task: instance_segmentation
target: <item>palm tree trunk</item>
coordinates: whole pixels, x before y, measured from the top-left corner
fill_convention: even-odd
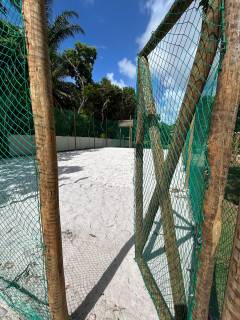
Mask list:
[[[208,157],[211,174],[205,196],[203,210],[204,216],[204,220],[202,228],[202,246],[199,259],[200,259],[197,276],[196,297],[196,303],[193,310],[193,320],[206,320],[208,317],[208,312],[211,287],[213,278],[214,264],[214,259],[221,232],[221,216],[224,193],[231,157],[231,150],[234,126],[235,126],[238,108],[240,101],[239,89],[240,87],[240,52],[239,48],[240,30],[240,4],[239,0],[227,0],[225,3],[225,15],[226,29],[225,31],[228,43],[228,47],[223,61],[222,70],[219,77],[216,99],[212,114],[210,134],[208,141]]]
[[[48,54],[47,35],[44,0],[25,0],[23,3],[23,14],[25,22],[26,40],[28,52],[28,60],[31,100],[34,119],[36,143],[38,165],[39,169],[40,203],[41,217],[45,250],[46,271],[48,287],[48,299],[51,316],[53,320],[66,320],[68,317],[62,256],[61,231],[59,209],[58,180],[58,176],[56,150],[56,142],[53,113],[53,107],[52,88],[50,70],[50,63]]]

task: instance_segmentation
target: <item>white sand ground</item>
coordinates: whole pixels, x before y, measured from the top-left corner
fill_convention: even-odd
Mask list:
[[[133,228],[134,206],[133,174],[134,170],[134,149],[106,148],[102,149],[62,153],[58,154],[59,174],[60,206],[62,229],[64,262],[68,305],[72,320],[158,320],[155,309],[144,284],[134,258]],[[1,225],[4,230],[15,223],[14,228],[9,228],[9,238],[17,243],[17,239],[21,238],[23,242],[18,245],[22,251],[16,252],[5,267],[10,268],[7,272],[20,272],[24,265],[33,266],[32,259],[36,262],[41,251],[37,252],[35,247],[39,240],[31,243],[33,249],[23,250],[25,242],[25,249],[30,247],[31,231],[28,227],[34,224],[24,223],[31,215],[31,210],[35,210],[36,204],[33,200],[36,195],[36,182],[31,178],[34,168],[32,159],[17,158],[0,165],[0,174],[4,188],[4,193],[0,188],[0,195]],[[171,195],[180,253],[185,278],[186,292],[188,287],[188,270],[191,266],[191,253],[192,239],[191,214],[187,198],[187,192],[184,186],[185,174],[180,160],[171,187]],[[145,248],[149,266],[171,309],[171,293],[160,219],[160,209]],[[144,192],[145,212],[155,185],[152,157],[149,150],[144,150]],[[39,287],[39,295],[44,284],[36,276],[41,268],[41,263],[34,266],[34,270],[30,269],[31,278],[25,276],[22,280],[25,287],[34,285]],[[0,302],[0,320],[15,320],[20,319]],[[5,262],[9,254],[9,247],[0,252],[6,255]],[[34,236],[38,238],[38,233],[34,230]],[[35,216],[35,228],[38,221]],[[20,220],[15,220],[19,213]],[[35,257],[28,252],[34,252]],[[0,291],[2,285],[0,281]]]
[[[134,149],[126,149],[106,148],[95,150],[74,152],[59,154],[59,174],[60,202],[63,238],[63,248],[68,304],[74,319],[105,320],[125,319],[132,320],[153,320],[158,319],[152,302],[145,287],[137,266],[134,260],[133,231],[134,204],[133,189]]]
[[[64,261],[67,293],[69,311],[72,315],[72,319],[103,320],[157,320],[157,315],[155,309],[146,289],[134,259],[133,226],[134,205],[133,192],[133,182],[134,150],[130,149],[104,148],[106,149],[78,151],[59,154],[59,182]],[[1,211],[6,217],[10,214],[17,211],[16,207],[24,206],[24,213],[27,217],[32,207],[32,197],[36,196],[36,183],[29,178],[34,168],[31,159],[18,158],[6,163],[0,168],[6,193],[2,195],[3,201]],[[4,304],[0,301],[0,319],[7,320],[21,319],[9,310]],[[23,228],[22,219],[18,231],[29,235],[29,230]],[[7,221],[5,228],[14,221]],[[24,259],[21,263],[26,263],[25,253],[23,252]],[[8,254],[7,247],[4,254]],[[14,262],[16,257],[11,257]],[[9,181],[9,171],[11,176]],[[16,232],[17,224],[14,228]]]

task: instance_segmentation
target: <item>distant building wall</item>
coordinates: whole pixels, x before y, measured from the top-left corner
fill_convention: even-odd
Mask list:
[[[99,138],[77,137],[76,140],[76,150],[89,149],[97,148],[112,147],[129,147],[129,140],[109,139]],[[35,140],[34,136],[26,136],[14,135],[9,137],[9,150],[12,155],[24,155],[31,154],[35,153]],[[75,138],[67,136],[56,136],[57,150],[58,152],[65,151],[70,151],[75,150]]]

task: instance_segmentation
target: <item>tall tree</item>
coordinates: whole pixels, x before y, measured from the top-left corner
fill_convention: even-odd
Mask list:
[[[66,50],[63,54],[63,58],[65,62],[65,66],[68,70],[69,74],[75,81],[78,87],[80,88],[85,85],[92,82],[92,76],[93,66],[97,56],[97,52],[95,47],[89,46],[85,44],[79,43],[81,42],[76,42],[74,49],[70,49]]]
[[[66,81],[66,76],[68,76],[69,72],[62,54],[59,53],[59,49],[62,42],[69,37],[72,37],[79,33],[83,34],[84,31],[79,24],[75,24],[70,21],[74,18],[78,18],[79,17],[77,13],[73,11],[65,11],[58,15],[52,22],[51,15],[51,1],[47,1],[48,5],[47,7],[48,25],[48,31],[49,51],[51,63],[52,76],[53,86],[53,90],[54,104],[60,108],[65,107],[71,108],[71,107],[74,102],[73,96],[76,97],[73,93],[74,89],[73,84]]]
[[[133,88],[127,87],[123,89],[117,86],[112,84],[108,79],[104,78],[98,83],[94,83],[87,85],[84,91],[84,95],[86,96],[87,102],[83,110],[88,114],[94,114],[96,119],[100,119],[107,118],[113,120],[129,119],[129,117],[134,115],[136,108],[136,101],[135,92]]]

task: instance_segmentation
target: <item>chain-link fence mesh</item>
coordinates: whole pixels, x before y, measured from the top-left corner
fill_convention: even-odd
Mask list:
[[[0,123],[0,246],[0,297],[14,310],[18,313],[21,319],[49,319],[47,291],[47,283],[45,274],[44,253],[40,215],[40,208],[38,188],[38,171],[35,159],[35,143],[33,138],[33,119],[29,91],[27,57],[25,42],[25,36],[22,13],[22,0],[16,1],[2,0],[0,4]],[[18,149],[25,150],[25,155],[18,157]],[[20,135],[21,139],[14,138]]]
[[[211,172],[208,163],[207,145],[211,122],[211,115],[214,105],[219,75],[226,46],[224,30],[224,1],[218,0],[187,1],[177,0],[139,56],[138,65],[138,108],[135,126],[136,154],[135,171],[135,218],[136,258],[148,289],[161,319],[191,319],[195,300],[196,280],[201,248],[204,196]],[[235,205],[225,200],[223,211],[223,230],[217,255],[210,307],[210,315],[215,319],[219,319],[221,311],[232,244],[236,216]]]

